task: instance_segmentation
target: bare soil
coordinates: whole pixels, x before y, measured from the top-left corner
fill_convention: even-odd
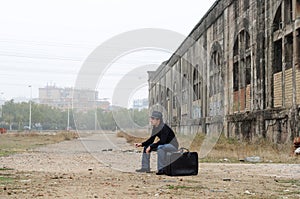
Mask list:
[[[234,163],[199,163],[199,174],[195,176],[173,177],[155,175],[156,169],[156,154],[154,153],[151,160],[152,173],[136,173],[135,169],[140,168],[141,153],[124,139],[117,136],[113,133],[100,133],[96,134],[87,134],[75,140],[70,140],[33,149],[29,151],[0,158],[0,198],[108,198],[231,198],[300,198],[300,164]]]

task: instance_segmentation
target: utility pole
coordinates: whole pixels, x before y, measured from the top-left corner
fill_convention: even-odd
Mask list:
[[[31,129],[31,116],[32,118],[31,113],[31,107],[32,93],[32,86],[31,85],[27,86],[30,88],[30,93],[29,108],[29,132]]]
[[[3,99],[4,92],[1,92],[1,111],[0,118],[4,117],[3,116],[3,106],[5,102],[4,97]]]
[[[68,102],[68,107],[67,118],[68,116],[67,121],[67,131],[71,130],[70,129],[69,122],[70,124],[70,117],[69,108],[69,104]]]
[[[94,106],[95,110],[94,115],[94,123],[95,131],[97,131],[98,122],[97,113],[97,103],[96,98],[95,96],[94,102]]]

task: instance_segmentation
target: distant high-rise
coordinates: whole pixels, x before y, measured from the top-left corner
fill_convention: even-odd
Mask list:
[[[143,109],[147,109],[149,105],[148,99],[146,98],[142,99],[138,99],[133,101],[133,109],[139,109],[139,110]]]
[[[44,104],[62,109],[64,110],[70,108],[81,111],[85,111],[96,108],[108,109],[110,104],[108,101],[103,101],[98,99],[98,92],[93,90],[81,90],[70,88],[60,88],[55,86],[51,86],[47,85],[47,86],[43,88],[39,88],[39,98],[40,104]]]

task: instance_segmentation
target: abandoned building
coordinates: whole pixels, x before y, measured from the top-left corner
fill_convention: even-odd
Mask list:
[[[252,140],[256,138],[267,138],[276,143],[285,143],[299,135],[300,125],[300,0],[217,0],[214,4],[169,59],[160,65],[156,71],[149,71],[149,108],[163,111],[165,120],[177,131],[185,134],[200,132],[207,133],[212,127],[221,130],[228,137],[236,137],[243,139]]]

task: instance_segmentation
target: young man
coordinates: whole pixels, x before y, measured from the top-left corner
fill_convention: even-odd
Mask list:
[[[142,158],[142,165],[141,169],[136,170],[136,172],[150,172],[150,152],[153,151],[157,151],[157,166],[158,172],[155,174],[160,175],[164,174],[164,167],[167,166],[166,163],[166,153],[168,152],[177,151],[178,149],[178,142],[172,129],[167,125],[163,122],[163,120],[162,113],[157,111],[153,111],[151,116],[150,118],[150,122],[153,127],[151,137],[144,142],[140,143],[135,143],[136,148],[137,147],[144,147]],[[154,144],[155,137],[159,137],[159,141],[155,143]]]

